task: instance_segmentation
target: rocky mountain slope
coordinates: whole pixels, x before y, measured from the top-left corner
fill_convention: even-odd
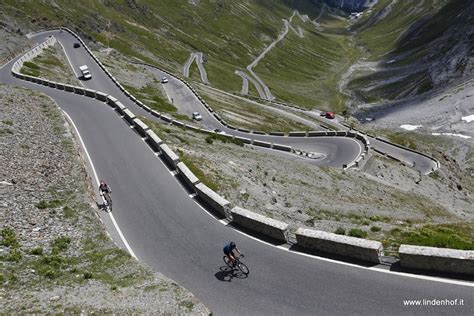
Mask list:
[[[414,5],[410,1],[382,1],[350,28],[360,44],[369,54],[352,67],[348,87],[354,103],[363,103],[382,102],[386,100],[396,100],[415,96],[467,80],[474,76],[474,3],[469,1],[449,0],[439,0],[421,1]]]

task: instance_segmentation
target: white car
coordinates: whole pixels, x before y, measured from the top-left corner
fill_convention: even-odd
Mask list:
[[[169,81],[167,77],[162,77],[161,82],[162,84],[167,83],[169,82],[167,81]]]
[[[192,119],[196,120],[197,121],[203,120],[202,119],[202,117],[200,113],[198,112],[193,112],[192,115]]]
[[[88,68],[87,65],[83,65],[79,67],[80,70],[82,74],[82,76],[84,80],[88,80],[92,78],[91,73],[90,73]]]

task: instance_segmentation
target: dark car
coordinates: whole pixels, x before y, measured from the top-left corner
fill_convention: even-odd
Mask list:
[[[79,48],[80,46],[81,45],[77,42],[76,41],[73,45],[74,48]]]

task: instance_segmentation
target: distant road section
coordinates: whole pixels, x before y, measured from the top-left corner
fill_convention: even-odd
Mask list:
[[[207,73],[203,64],[204,62],[203,53],[201,52],[197,52],[195,53],[191,53],[190,57],[188,59],[183,67],[183,74],[185,77],[189,77],[189,69],[195,59],[200,73],[201,81],[205,83],[210,85],[210,83],[208,79]]]

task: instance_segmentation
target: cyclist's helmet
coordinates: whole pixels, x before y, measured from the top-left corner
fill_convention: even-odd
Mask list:
[[[100,183],[101,185],[105,185],[106,184],[104,180],[101,180]]]
[[[230,246],[233,247],[237,246],[236,245],[235,242],[231,241],[233,242],[230,242]]]

